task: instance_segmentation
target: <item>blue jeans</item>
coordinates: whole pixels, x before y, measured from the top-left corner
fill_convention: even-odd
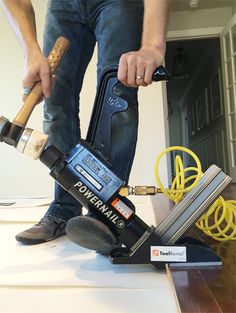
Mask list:
[[[57,37],[64,36],[70,40],[70,47],[63,59],[56,73],[56,82],[50,98],[45,100],[44,113],[44,130],[49,136],[50,143],[67,153],[80,141],[79,98],[85,72],[93,54],[95,44],[98,43],[98,52],[97,73],[98,81],[103,70],[118,64],[121,54],[140,49],[143,17],[143,0],[51,0],[48,4],[44,40],[44,54],[48,55]],[[122,113],[121,117],[114,127],[116,135],[112,137],[111,148],[112,152],[111,163],[116,174],[126,181],[128,180],[134,156],[137,138],[138,114],[137,89],[125,87],[125,96],[129,98],[129,109]],[[66,221],[73,217],[81,214],[81,205],[75,199],[56,183],[55,188],[55,197],[46,214]],[[106,130],[104,126],[104,136],[106,136]]]

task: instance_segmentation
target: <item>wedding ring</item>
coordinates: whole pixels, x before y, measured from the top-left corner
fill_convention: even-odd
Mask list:
[[[32,88],[24,87],[23,88],[23,95],[26,96],[30,93],[31,89]]]
[[[143,79],[145,77],[138,75],[136,75],[136,79]]]

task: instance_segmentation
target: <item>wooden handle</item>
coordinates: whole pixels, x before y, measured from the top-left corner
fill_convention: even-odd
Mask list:
[[[42,84],[41,82],[37,82],[32,89],[28,95],[21,109],[13,121],[13,123],[22,127],[25,127],[32,112],[38,102],[38,101],[42,95]],[[63,56],[69,47],[69,42],[66,38],[62,37],[60,37],[56,40],[55,44],[48,57],[49,67],[50,65],[50,71],[51,75],[55,73],[56,69],[60,62]]]

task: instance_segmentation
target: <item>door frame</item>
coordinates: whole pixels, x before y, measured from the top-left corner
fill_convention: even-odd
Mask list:
[[[195,29],[177,30],[174,30],[168,31],[167,36],[167,42],[175,41],[192,40],[197,39],[218,38],[220,41],[220,36],[224,30],[225,26],[220,27],[199,28]],[[186,128],[188,127],[184,121],[184,117],[182,117],[182,132],[188,133]],[[171,184],[171,167],[169,162],[168,164],[168,176],[169,184]],[[166,133],[169,134],[169,126],[168,119],[166,119]],[[166,98],[166,106],[167,104],[167,96]],[[221,66],[222,64],[222,57],[221,59]],[[229,159],[228,153],[227,151],[227,156]],[[169,142],[169,139],[166,141]]]
[[[225,28],[224,26],[220,26],[220,27],[199,28],[194,29],[178,30],[174,30],[168,31],[167,36],[167,41],[181,40],[196,39],[202,39],[207,38],[220,37],[220,35],[224,29]]]
[[[232,126],[231,114],[235,115],[236,107],[234,103],[234,108],[233,112],[230,104],[231,100],[229,100],[229,87],[233,88],[232,89],[233,93],[235,97],[236,88],[235,83],[236,79],[236,75],[234,69],[236,65],[234,59],[236,55],[235,50],[231,49],[229,57],[228,54],[226,44],[226,35],[231,33],[230,40],[230,48],[234,47],[233,46],[232,38],[232,34],[231,30],[235,27],[236,23],[236,12],[226,25],[223,30],[220,37],[221,41],[222,70],[222,76],[223,84],[225,87],[223,91],[223,96],[225,104],[226,131],[227,135],[227,144],[229,155],[229,173],[232,178],[232,182],[236,183],[236,175],[235,152],[235,148],[232,147],[232,143],[235,142],[235,134],[231,133],[235,130]],[[232,85],[230,86],[229,81],[228,82],[229,77],[227,63],[230,64],[232,71]],[[236,123],[236,121],[233,122]]]

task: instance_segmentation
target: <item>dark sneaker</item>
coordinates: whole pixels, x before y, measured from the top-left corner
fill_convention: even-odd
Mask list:
[[[39,223],[35,224],[34,226],[20,233],[15,236],[16,240],[24,244],[28,244],[30,245],[43,243],[54,239],[62,235],[65,235],[65,232],[66,222],[51,216],[46,216],[41,219]]]
[[[94,250],[102,254],[108,254],[114,249],[121,246],[121,244],[115,236],[107,226],[102,222],[91,216],[78,216],[71,219],[67,222],[66,229],[66,233],[70,240],[75,243],[79,245],[88,249]]]

